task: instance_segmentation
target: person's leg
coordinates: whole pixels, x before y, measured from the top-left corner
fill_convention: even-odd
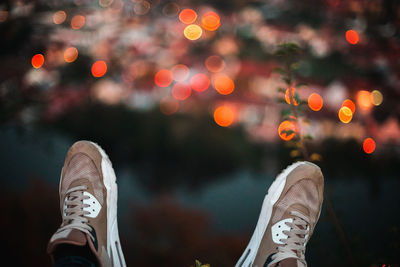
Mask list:
[[[308,162],[298,162],[291,165],[287,168],[278,176],[270,187],[268,193],[265,197],[259,219],[256,228],[250,241],[247,247],[237,263],[236,267],[248,266],[269,267],[298,267],[307,266],[305,259],[305,247],[312,234],[316,224],[319,218],[323,199],[324,179],[320,168],[315,164]]]
[[[51,256],[55,266],[126,266],[119,239],[117,219],[117,197],[118,193],[115,174],[108,156],[98,145],[88,141],[78,141],[68,151],[62,171],[59,189],[62,224],[51,238],[48,247],[48,252]]]

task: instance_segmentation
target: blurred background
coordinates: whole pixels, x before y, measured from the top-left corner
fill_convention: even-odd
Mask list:
[[[325,176],[327,200],[313,236],[308,245],[306,257],[310,266],[398,266],[400,255],[399,209],[400,199],[400,104],[400,6],[397,0],[281,0],[261,1],[215,0],[211,1],[115,0],[0,0],[0,7],[0,197],[2,205],[3,259],[13,259],[13,266],[50,266],[50,261],[45,251],[47,242],[61,221],[58,209],[58,182],[65,155],[70,145],[81,138],[98,142],[109,153],[118,177],[120,235],[128,266],[191,266],[197,259],[212,266],[233,266],[246,246],[255,227],[264,196],[276,175],[289,164],[304,157],[306,147],[309,159],[320,165]],[[301,52],[289,67],[296,99],[293,103],[282,69],[286,62],[276,54],[282,43],[295,43]]]

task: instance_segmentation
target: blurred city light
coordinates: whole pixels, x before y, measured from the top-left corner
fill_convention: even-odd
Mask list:
[[[356,96],[357,102],[358,107],[363,110],[369,110],[372,106],[371,98],[371,94],[369,91],[363,90],[359,90]]]
[[[44,63],[44,56],[41,54],[37,54],[32,57],[31,62],[32,66],[37,69],[41,67]]]
[[[338,113],[339,118],[341,122],[345,123],[349,123],[352,120],[353,114],[350,108],[349,108],[345,106],[341,107]]]
[[[194,10],[190,9],[185,9],[180,12],[179,17],[180,21],[185,24],[191,24],[196,21],[197,18],[197,14]]]
[[[85,21],[86,21],[85,17],[81,15],[76,15],[72,18],[71,23],[71,28],[75,30],[77,30],[81,28],[85,25]]]
[[[366,138],[363,143],[363,149],[365,153],[370,154],[374,152],[376,147],[376,145],[375,141],[371,138]]]
[[[56,12],[55,12],[53,16],[53,22],[56,24],[61,24],[66,20],[66,16],[67,16],[65,11],[61,10]]]
[[[357,32],[353,30],[350,30],[346,31],[346,39],[350,44],[354,45],[358,43],[359,41],[359,36]]]
[[[294,103],[295,106],[298,106],[299,104],[299,102],[295,99],[298,99],[298,96],[296,92],[296,89],[292,87],[290,91],[288,87],[286,90],[285,95],[285,100],[287,104],[291,104],[292,101],[290,100],[292,99],[291,94],[293,95]]]
[[[229,126],[233,123],[235,116],[234,112],[233,111],[230,107],[223,105],[218,107],[217,107],[214,112],[214,119],[216,123],[220,126],[225,127]]]
[[[196,40],[200,38],[202,34],[202,28],[201,30],[200,26],[193,24],[186,26],[184,30],[184,35],[187,39],[192,40]]]
[[[98,61],[95,61],[97,62],[93,63],[91,70],[93,76],[98,78],[104,76],[107,71],[107,65],[105,61],[101,61],[102,60]]]
[[[320,111],[323,106],[323,101],[322,97],[318,94],[316,93],[312,93],[308,98],[308,104],[311,110],[312,109],[314,111]]]
[[[345,99],[347,100],[344,100],[341,106],[342,107],[347,107],[351,110],[352,114],[354,114],[356,109],[356,107],[353,101],[349,99]]]
[[[166,115],[171,115],[175,113],[176,113],[179,108],[179,102],[173,98],[171,97],[164,97],[160,102],[160,111]]]
[[[78,55],[78,50],[74,47],[71,47],[67,48],[64,52],[64,60],[68,63],[74,62],[77,59]]]
[[[221,72],[225,67],[225,63],[223,59],[219,56],[215,55],[208,57],[205,62],[206,68],[211,72]]]
[[[144,15],[148,13],[150,9],[151,5],[148,1],[138,1],[140,2],[136,2],[134,6],[134,12],[138,15]]]
[[[296,131],[297,133],[297,128],[295,123],[291,121],[287,120],[286,120],[281,123],[280,124],[278,128],[278,133],[281,139],[285,141],[288,141],[294,138]]]
[[[377,90],[373,90],[371,93],[371,102],[376,106],[380,106],[383,101],[383,96],[381,92]]]
[[[214,87],[220,94],[225,95],[231,94],[234,91],[235,85],[232,79],[228,76],[224,74],[216,74],[215,78],[214,79]]]
[[[164,15],[168,16],[169,17],[173,17],[177,15],[180,9],[179,6],[180,5],[175,4],[177,3],[171,2],[164,6],[162,10]]]
[[[191,94],[191,88],[189,84],[187,83],[182,82],[178,82],[173,86],[172,91],[172,95],[175,99],[180,100],[184,100],[188,98]]]
[[[173,75],[171,71],[166,69],[162,69],[156,73],[154,80],[155,84],[160,87],[166,87],[170,85],[172,83],[173,79]]]
[[[198,73],[191,78],[190,83],[191,86],[193,90],[200,92],[207,90],[210,84],[210,81],[206,74],[200,73]]]
[[[173,75],[173,79],[176,81],[181,81],[181,82],[186,80],[189,76],[190,72],[189,68],[186,65],[182,64],[176,64],[171,70]]]
[[[203,28],[207,30],[208,31],[214,31],[218,29],[220,25],[220,18],[218,14],[212,11],[205,13],[202,17],[201,23]]]

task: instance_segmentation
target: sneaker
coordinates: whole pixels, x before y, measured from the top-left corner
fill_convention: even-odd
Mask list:
[[[307,266],[305,255],[306,245],[312,234],[320,215],[323,198],[324,180],[321,170],[317,165],[309,162],[297,162],[286,168],[275,180],[270,187],[266,196],[265,196],[258,222],[252,237],[247,247],[237,263],[235,267],[254,266],[260,267]]]
[[[78,141],[69,150],[62,170],[59,188],[61,217],[62,215],[62,222],[59,228],[51,238],[48,247],[48,252],[52,257],[54,262],[54,254],[58,246],[67,244],[84,247],[88,246],[95,257],[99,266],[126,266],[119,239],[117,220],[117,199],[118,191],[116,181],[116,177],[110,161],[106,153],[97,144],[87,141]]]

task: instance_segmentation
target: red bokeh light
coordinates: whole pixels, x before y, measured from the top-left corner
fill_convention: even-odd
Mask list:
[[[42,66],[44,63],[44,56],[41,54],[37,54],[32,57],[31,62],[32,66],[37,69],[38,68],[42,67]]]
[[[318,94],[317,93],[313,93],[309,96],[308,100],[308,104],[311,110],[312,109],[314,111],[320,111],[323,106],[323,101],[322,97]]]
[[[107,65],[105,61],[103,61],[99,60],[101,61],[96,61],[92,66],[91,71],[93,76],[98,78],[104,76],[107,71]]]
[[[365,153],[370,154],[374,152],[376,147],[376,145],[375,141],[371,138],[366,138],[363,143],[363,149]]]
[[[194,10],[190,9],[185,9],[181,11],[179,15],[179,18],[182,23],[189,24],[193,23],[196,19],[197,18],[197,14]]]
[[[180,100],[184,100],[188,98],[191,94],[191,88],[189,84],[181,82],[179,82],[175,84],[172,89],[172,95],[175,99]]]
[[[202,26],[203,28],[209,31],[214,31],[218,29],[220,25],[220,18],[218,14],[212,11],[205,13],[202,17],[202,22],[201,20]]]
[[[156,85],[160,87],[166,87],[170,85],[173,80],[173,75],[171,71],[164,69],[162,69],[156,73],[154,80]]]
[[[348,30],[346,33],[346,39],[350,44],[354,45],[358,43],[359,41],[359,36],[357,32],[353,30]]]
[[[199,73],[191,77],[190,84],[193,90],[200,92],[207,90],[210,84],[210,80],[209,79],[205,74]]]
[[[342,107],[344,106],[349,108],[352,111],[353,115],[356,109],[355,105],[353,101],[349,99],[347,99],[343,101],[342,106]]]
[[[233,111],[230,107],[226,106],[220,106],[214,110],[214,119],[216,123],[220,126],[225,127],[227,127],[233,123],[235,116],[234,112]]]

